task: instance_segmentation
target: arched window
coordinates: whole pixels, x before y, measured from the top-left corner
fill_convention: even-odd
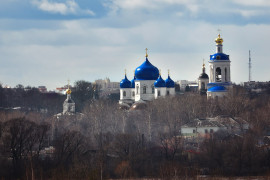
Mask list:
[[[135,96],[135,92],[133,90],[132,94],[133,98]]]
[[[126,91],[123,91],[123,97],[126,97]]]
[[[143,89],[143,94],[146,94],[146,86],[144,86]]]
[[[227,68],[225,68],[225,82],[227,82]]]
[[[136,94],[139,94],[139,86],[137,84],[136,89]]]
[[[171,92],[167,91],[167,95],[171,94],[169,93]]]
[[[220,56],[219,55],[215,57],[217,58],[215,59],[220,60]]]
[[[216,81],[218,82],[221,82],[222,78],[221,73],[221,69],[222,68],[218,67],[216,69],[216,75],[215,73],[216,77]]]
[[[160,96],[160,90],[158,90],[158,96]]]
[[[155,92],[154,86],[152,84],[152,94],[156,93]]]
[[[222,50],[220,49],[222,48],[218,47],[218,53]]]

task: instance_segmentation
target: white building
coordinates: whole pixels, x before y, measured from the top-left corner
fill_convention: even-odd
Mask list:
[[[126,105],[130,105],[135,102],[145,101],[149,101],[157,98],[166,96],[167,95],[175,95],[175,85],[173,80],[171,79],[169,74],[168,73],[168,78],[165,80],[162,79],[161,75],[159,70],[149,62],[147,51],[146,53],[146,58],[145,62],[138,67],[136,68],[135,73],[134,80],[133,78],[130,82],[128,79],[125,74],[125,78],[120,82],[120,99],[119,104]]]
[[[208,90],[207,91],[207,97],[210,98],[222,97],[228,94],[228,90],[230,89],[231,85],[230,66],[230,62],[229,55],[224,54],[223,51],[223,40],[220,36],[220,33],[215,41],[216,43],[216,53],[212,55],[210,55],[209,65],[210,69],[210,81],[208,85],[207,86]]]
[[[205,137],[218,131],[222,131],[231,134],[240,134],[249,129],[249,125],[246,121],[239,118],[234,118],[226,116],[218,116],[214,118],[198,119],[191,120],[191,121],[181,127],[181,133],[184,137],[188,138],[189,137],[196,137],[200,136],[201,137]]]
[[[180,91],[184,92],[185,90],[186,92],[186,88],[189,87],[192,91],[196,91],[198,88],[198,82],[196,81],[183,80],[180,80],[176,82],[178,83],[180,87]]]
[[[96,85],[97,84],[101,91],[110,91],[119,90],[119,84],[121,83],[117,82],[111,82],[109,78],[104,78],[106,79],[101,79],[95,80]]]

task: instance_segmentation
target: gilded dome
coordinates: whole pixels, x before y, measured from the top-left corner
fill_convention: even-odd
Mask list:
[[[220,33],[218,36],[218,39],[217,37],[215,41],[217,45],[222,45],[223,41],[224,40],[220,37]]]

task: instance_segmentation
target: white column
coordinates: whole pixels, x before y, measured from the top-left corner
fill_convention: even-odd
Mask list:
[[[225,67],[222,66],[220,67],[221,71],[221,75],[222,79],[221,77],[221,82],[225,82]]]

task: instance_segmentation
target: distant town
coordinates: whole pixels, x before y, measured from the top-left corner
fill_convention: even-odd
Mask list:
[[[154,66],[148,58],[147,47],[145,57],[140,66],[135,68],[134,76],[130,81],[125,73],[122,80],[118,82],[111,82],[109,78],[99,79],[93,82],[78,79],[72,86],[68,80],[64,87],[58,87],[53,91],[48,91],[46,86],[33,87],[20,85],[13,87],[0,85],[0,179],[129,179],[133,178],[162,179],[206,179],[230,177],[234,179],[254,177],[269,180],[270,157],[270,82],[248,81],[239,85],[231,82],[230,66],[230,56],[223,53],[223,40],[219,34],[216,40],[216,52],[210,56],[209,65],[209,76],[204,61],[202,67],[202,72],[198,72],[198,79],[193,81],[185,80],[178,80],[174,81],[169,71],[167,75],[162,75],[161,70]]]

